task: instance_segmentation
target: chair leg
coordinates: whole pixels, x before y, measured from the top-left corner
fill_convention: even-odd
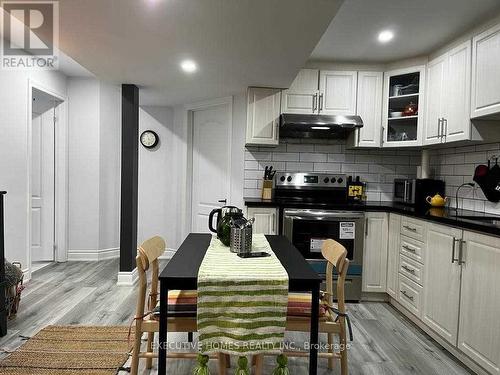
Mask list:
[[[231,366],[231,361],[230,357],[231,358],[229,354],[225,354],[225,358],[226,368],[228,368],[228,370]]]
[[[226,375],[227,364],[226,359],[226,355],[223,353],[218,353],[218,374],[221,375]]]
[[[148,332],[147,347],[147,352],[152,354],[153,350],[154,332]],[[146,367],[147,369],[151,369],[152,367],[152,358],[147,358],[146,361]]]
[[[348,375],[348,361],[347,342],[345,320],[345,318],[341,318],[340,341],[340,351],[341,359],[340,357],[341,367],[341,375]]]
[[[137,375],[138,373],[139,355],[141,348],[142,333],[139,326],[138,328],[136,324],[134,343],[133,351],[132,352],[131,371],[131,375]]]
[[[258,355],[254,355],[253,358],[254,363],[255,367],[255,375],[262,375],[263,373],[263,368],[264,356],[260,354]]]
[[[328,338],[328,351],[331,355],[332,356],[328,358],[328,369],[331,370],[333,369],[334,365],[334,358],[333,356],[334,352],[333,347],[334,343],[333,336],[332,332],[327,334]]]

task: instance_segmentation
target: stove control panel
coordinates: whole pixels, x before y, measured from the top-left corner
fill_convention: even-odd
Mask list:
[[[281,172],[276,175],[276,188],[285,187],[305,187],[332,188],[347,188],[347,180],[346,175],[339,174],[319,173],[297,173]]]

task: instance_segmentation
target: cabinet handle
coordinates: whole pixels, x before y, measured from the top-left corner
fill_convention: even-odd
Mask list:
[[[455,238],[454,236],[453,238],[452,255],[452,262],[451,262],[452,264],[456,262],[457,261],[459,260],[457,259],[455,259],[456,246],[456,242],[461,240]]]
[[[438,132],[437,137],[440,138],[441,138],[441,120],[443,119],[439,118],[438,117],[438,121],[437,124],[438,122],[437,129]]]
[[[410,295],[405,291],[403,290],[401,290],[401,293],[407,298],[412,301],[414,301],[414,297]]]
[[[447,119],[445,118],[443,118],[443,126],[442,137],[444,137],[445,141],[446,142],[448,126]]]
[[[317,98],[318,94],[317,93],[313,95],[312,108],[313,113],[317,110],[318,106],[317,108]]]
[[[319,109],[318,113],[322,111],[323,109],[323,94],[322,92],[319,96]]]
[[[406,245],[402,245],[402,248],[410,252],[415,253],[416,253],[416,250]]]
[[[463,247],[465,243],[467,242],[463,240],[459,240],[460,242],[459,250],[458,263],[460,265],[462,265],[466,263],[464,259],[463,260],[464,254]]]
[[[402,227],[412,232],[417,232],[417,229],[406,225],[405,225]]]
[[[368,218],[365,218],[365,236],[368,236]]]
[[[402,268],[414,275],[416,274],[416,271],[415,270],[404,265],[403,264]]]

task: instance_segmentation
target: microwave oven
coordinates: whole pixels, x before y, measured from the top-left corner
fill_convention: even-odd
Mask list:
[[[394,185],[393,200],[396,202],[423,207],[427,206],[426,198],[429,196],[433,196],[436,194],[445,195],[445,184],[443,180],[427,179],[394,179]]]

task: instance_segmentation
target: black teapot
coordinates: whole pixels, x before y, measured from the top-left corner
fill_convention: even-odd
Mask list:
[[[217,236],[225,246],[229,246],[230,242],[231,221],[243,218],[243,214],[242,210],[234,206],[224,206],[217,209],[212,210],[209,216],[209,221],[208,225],[211,232],[217,233]],[[214,229],[213,224],[213,218],[217,213],[217,220],[216,229]]]

